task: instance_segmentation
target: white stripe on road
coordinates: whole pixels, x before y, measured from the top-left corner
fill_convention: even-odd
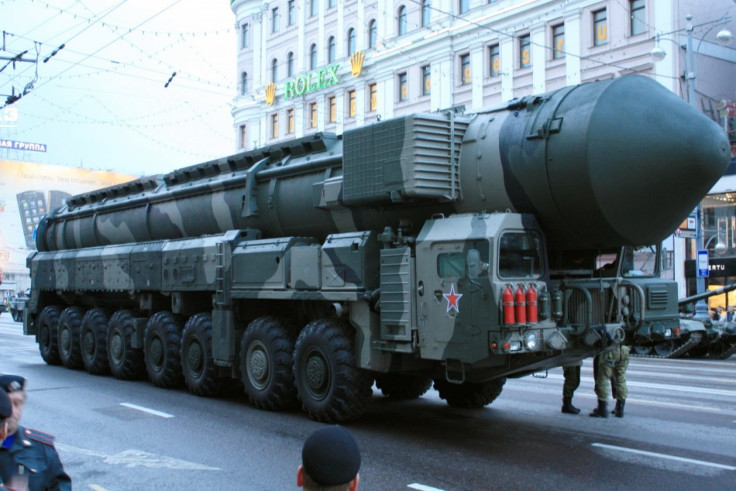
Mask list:
[[[129,403],[120,403],[120,405],[132,409],[140,411],[154,415],[164,418],[173,418],[174,415],[148,408]]]
[[[700,465],[709,467],[713,467],[726,470],[736,470],[736,467],[710,462],[686,458],[670,455],[646,451],[629,448],[610,445],[599,443],[593,443],[592,446],[597,447],[642,455],[659,458]]]
[[[634,381],[627,380],[627,386],[632,387],[639,387],[651,389],[666,390],[712,395],[731,397],[736,397],[736,390],[732,389],[714,389],[698,387],[679,385],[660,384]],[[565,380],[562,374],[549,374],[548,378],[558,380]]]
[[[406,486],[409,488],[414,489],[420,491],[445,491],[440,488],[437,488],[417,483],[413,483]]]

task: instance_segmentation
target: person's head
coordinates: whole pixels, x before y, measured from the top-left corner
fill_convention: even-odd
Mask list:
[[[734,311],[734,307],[733,305],[729,305],[727,308],[727,312],[732,313]]]
[[[7,435],[7,419],[11,417],[13,412],[12,408],[12,404],[9,397],[5,391],[0,390],[0,441],[4,440]]]
[[[358,472],[360,467],[361,459],[359,448],[355,440],[349,431],[340,425],[333,425],[316,430],[305,442],[302,451],[302,463],[297,472],[297,485],[307,490],[333,491],[344,490],[354,491],[358,488],[359,478]]]
[[[21,419],[26,398],[25,385],[25,379],[17,375],[9,375],[0,375],[0,387],[8,396],[12,404],[12,414],[7,420],[7,433],[11,435],[16,433]]]

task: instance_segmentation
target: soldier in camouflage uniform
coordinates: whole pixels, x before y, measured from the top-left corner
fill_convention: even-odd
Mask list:
[[[608,416],[607,405],[608,393],[611,389],[611,380],[614,379],[613,386],[614,393],[616,394],[616,406],[613,413],[617,417],[622,418],[624,415],[624,405],[628,394],[625,375],[629,361],[629,347],[621,344],[614,344],[607,350],[596,357],[597,361],[595,379],[595,390],[598,400],[598,407],[594,409],[590,416],[606,418]]]
[[[571,414],[579,414],[580,410],[572,404],[572,399],[575,391],[580,385],[581,362],[577,364],[563,366],[564,383],[563,386],[563,404],[561,410],[562,413]]]

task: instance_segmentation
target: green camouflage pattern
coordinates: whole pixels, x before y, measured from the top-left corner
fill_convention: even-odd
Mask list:
[[[503,107],[470,114],[454,111],[408,115],[341,134],[318,133],[70,198],[42,221],[36,235],[38,251],[27,258],[33,287],[24,322],[25,333],[36,335],[45,361],[73,364],[75,343],[84,343],[90,357],[94,336],[106,340],[104,318],[127,321],[115,337],[146,353],[127,362],[143,360],[155,384],[165,385],[182,377],[195,394],[215,394],[222,376],[241,378],[258,406],[277,408],[295,399],[295,389],[308,414],[323,421],[339,421],[362,412],[374,373],[402,374],[401,384],[422,389],[426,377],[444,384],[442,391],[452,405],[485,405],[499,394],[504,379],[578,362],[612,343],[637,336],[657,341],[678,323],[674,282],[627,274],[621,265],[605,273],[590,261],[597,252],[616,254],[625,247],[654,243],[670,233],[726,169],[728,144],[719,127],[649,78],[633,76],[565,88],[548,94],[515,100]],[[72,334],[88,312],[82,338],[54,338],[59,324]],[[675,196],[651,192],[664,186],[684,190]],[[517,304],[503,305],[506,291],[518,293]],[[689,120],[688,136],[676,131],[679,120]],[[537,294],[537,319],[533,317],[533,294]],[[657,131],[646,131],[651,121],[658,121]],[[323,384],[343,384],[338,392]]]

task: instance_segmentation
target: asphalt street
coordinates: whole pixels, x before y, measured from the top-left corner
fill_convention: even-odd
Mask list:
[[[625,418],[600,419],[587,417],[595,405],[591,360],[585,360],[582,372],[583,382],[573,402],[583,410],[579,416],[560,413],[562,374],[558,368],[541,377],[508,380],[499,399],[483,410],[450,409],[433,390],[414,401],[392,401],[375,392],[370,411],[359,421],[348,425],[360,444],[363,458],[360,488],[369,490],[602,489],[732,489],[736,473],[736,355],[725,361],[696,360],[632,359],[628,373],[629,393]],[[275,413],[253,409],[237,389],[218,399],[199,398],[183,390],[161,390],[145,381],[128,382],[43,363],[33,337],[22,335],[22,326],[5,313],[0,316],[0,373],[19,373],[28,378],[28,396],[23,425],[56,434],[58,450],[76,490],[180,489],[265,490],[295,489],[295,473],[304,439],[322,424],[310,420],[302,411]]]

